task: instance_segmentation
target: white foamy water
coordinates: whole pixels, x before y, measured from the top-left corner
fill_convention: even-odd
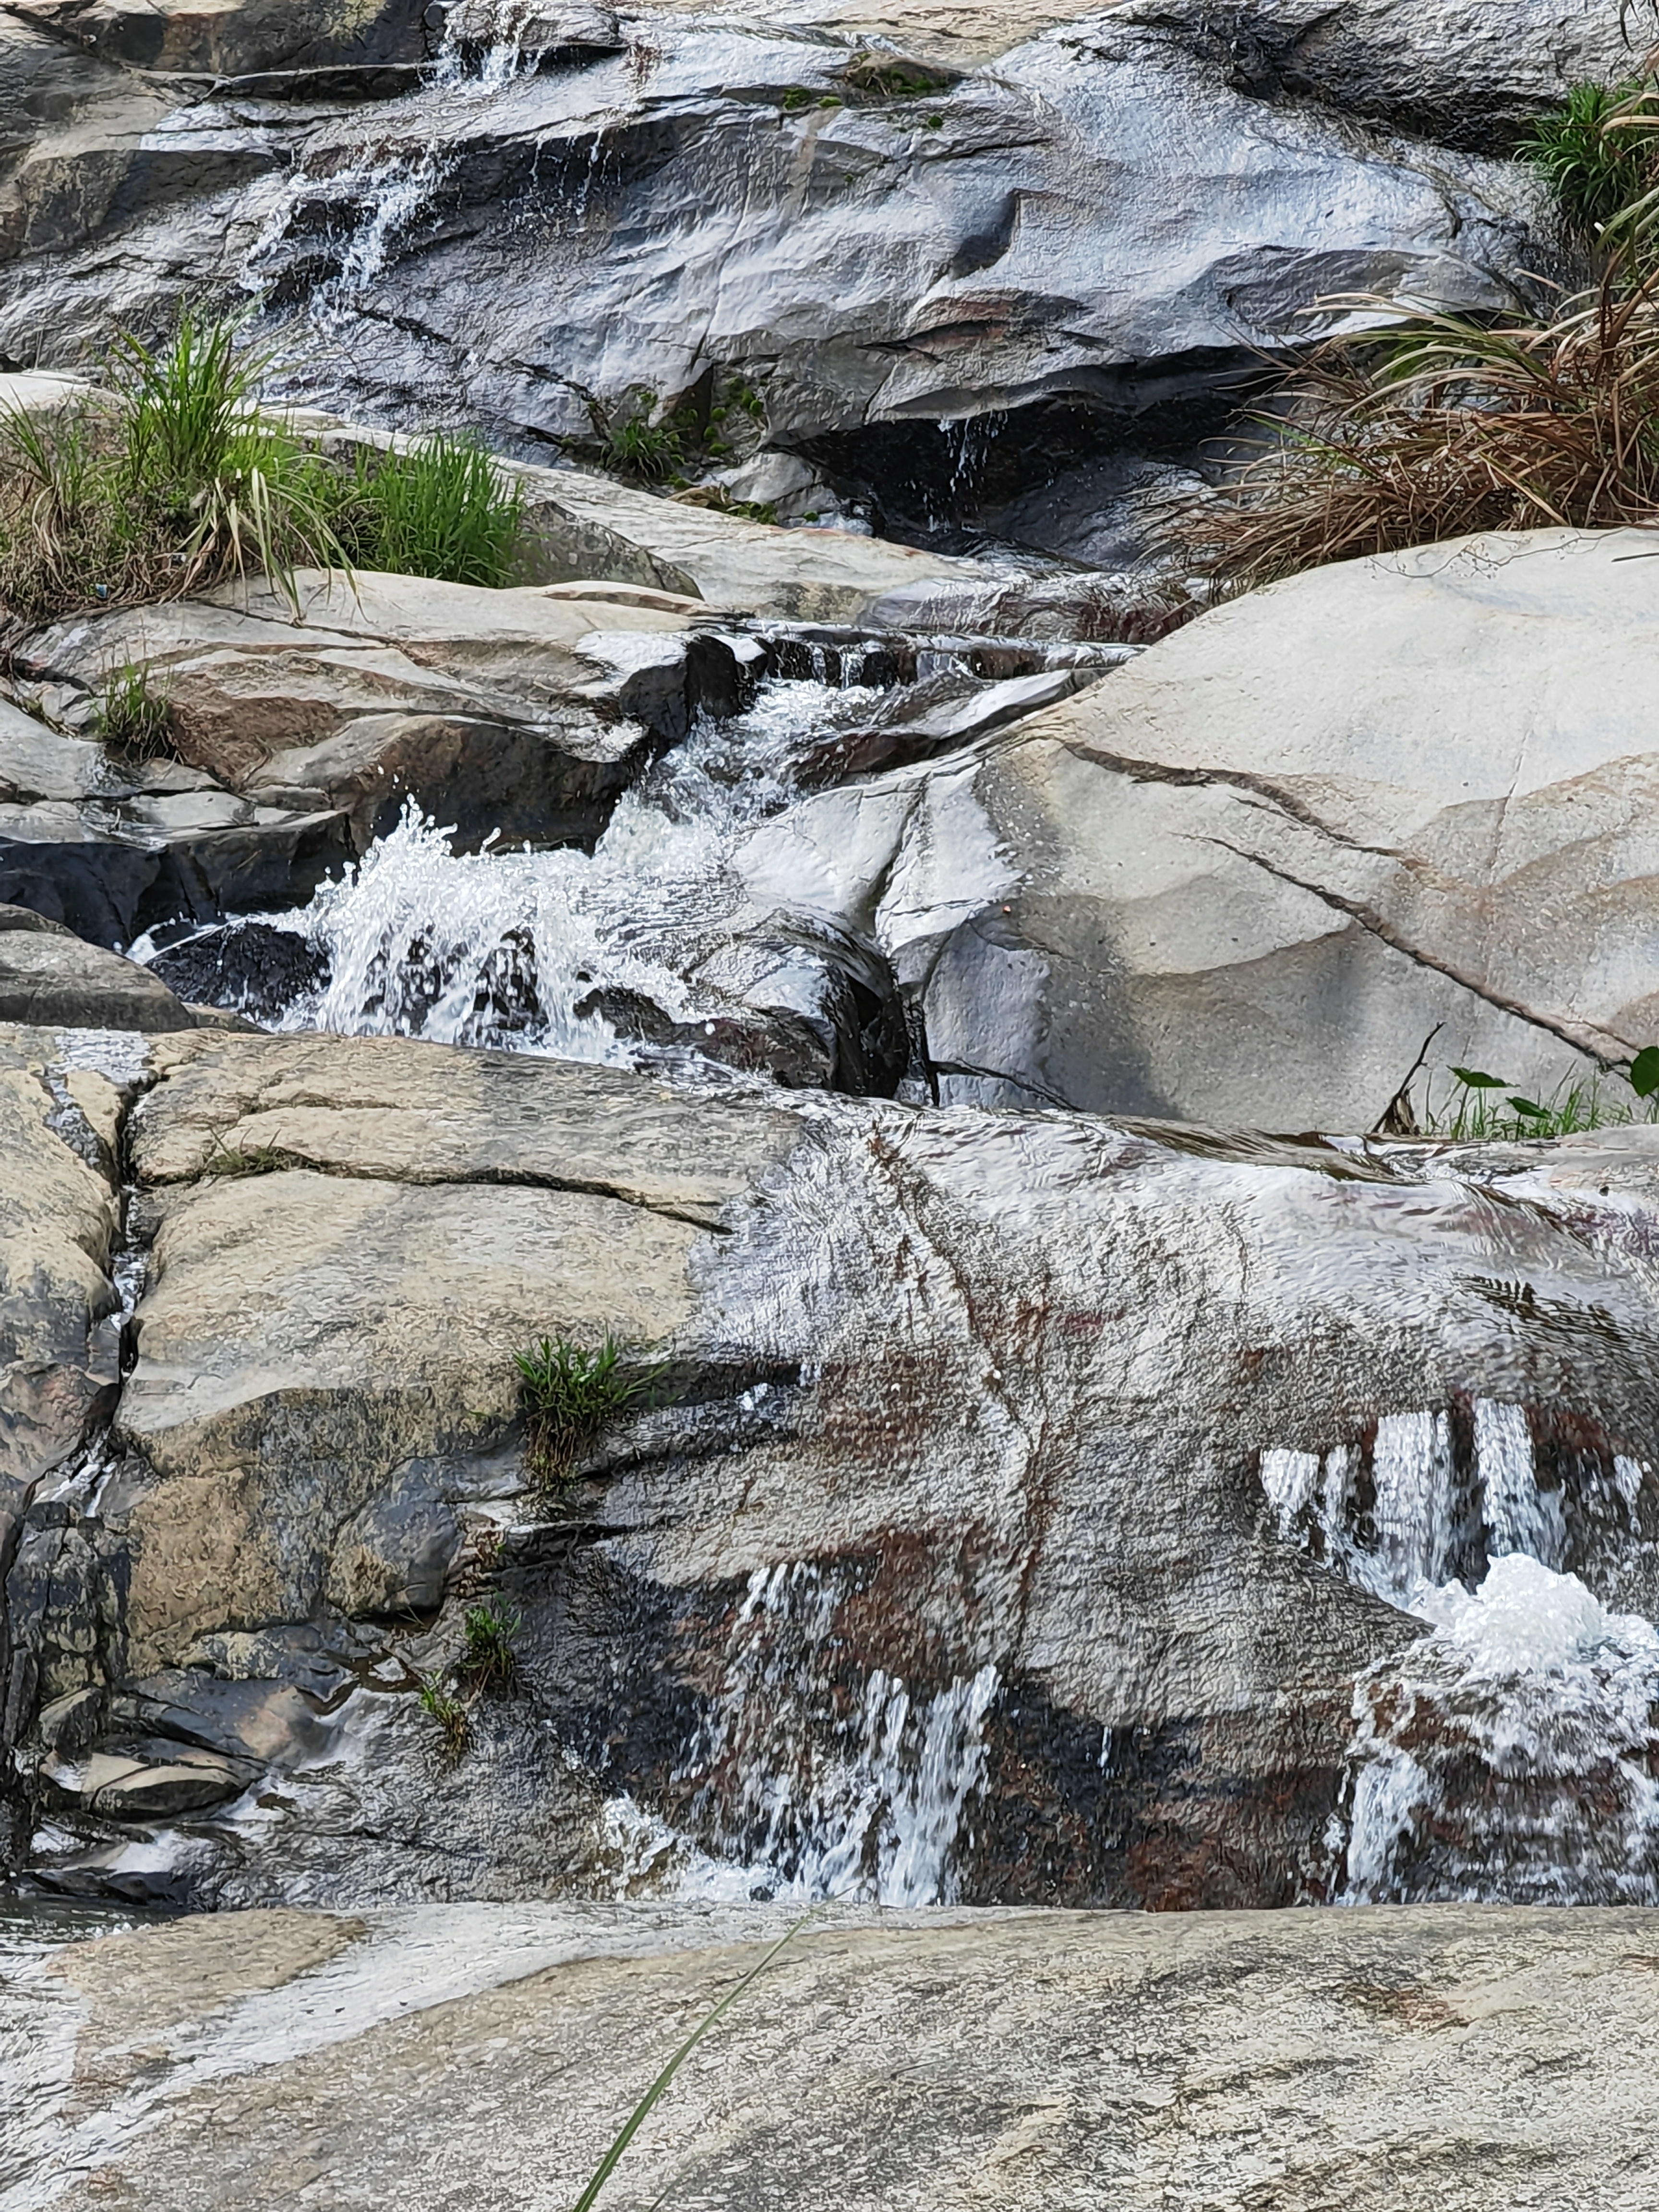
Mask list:
[[[1281,1533],[1427,1625],[1424,1638],[1370,1668],[1356,1685],[1344,1828],[1341,1895],[1348,1903],[1496,1899],[1520,1903],[1659,1903],[1659,1630],[1640,1615],[1610,1609],[1568,1565],[1572,1551],[1565,1492],[1540,1484],[1526,1408],[1481,1400],[1473,1407],[1474,1468],[1459,1477],[1448,1413],[1427,1409],[1379,1421],[1367,1471],[1358,1449],[1263,1454],[1261,1481]],[[1628,1561],[1642,1544],[1638,1504],[1646,1469],[1626,1455],[1581,1460],[1579,1510],[1591,1514],[1616,1556]],[[1445,1573],[1455,1558],[1470,1559],[1462,1577]]]
[[[694,1023],[744,1011],[723,988],[695,971],[738,927],[763,920],[734,862],[740,840],[756,823],[789,803],[800,760],[878,696],[870,688],[777,679],[763,684],[751,709],[725,722],[701,717],[690,735],[622,796],[592,856],[577,850],[455,853],[451,833],[410,808],[343,881],[323,886],[308,908],[287,921],[326,948],[332,968],[326,990],[290,1008],[286,1025],[526,1050],[626,1066],[636,1056],[599,1010],[582,1004],[598,989],[622,989],[647,997],[674,1021]],[[811,1001],[813,963],[803,953],[796,997]]]
[[[720,1900],[759,1896],[807,1900],[831,1898],[911,1907],[953,1902],[957,1894],[957,1844],[986,1771],[985,1721],[1000,1686],[997,1668],[988,1663],[927,1692],[879,1668],[848,1680],[842,1657],[837,1621],[854,1589],[848,1571],[797,1562],[755,1571],[726,1638],[720,1683],[705,1720],[675,1776],[696,1844],[621,1800],[611,1810],[625,1859],[622,1888],[645,1866],[659,1868],[675,1894]]]

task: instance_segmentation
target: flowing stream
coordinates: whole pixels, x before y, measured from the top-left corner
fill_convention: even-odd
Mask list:
[[[362,1035],[390,1035],[627,1066],[641,1061],[638,1039],[618,1032],[617,1009],[648,1006],[657,1030],[785,1007],[811,1017],[828,988],[823,961],[810,945],[772,944],[747,959],[735,944],[769,920],[771,901],[757,902],[738,865],[744,836],[796,796],[800,763],[838,730],[857,725],[879,694],[871,686],[776,678],[763,683],[749,711],[726,720],[700,716],[690,734],[623,794],[592,855],[576,849],[456,851],[453,832],[409,805],[396,830],[374,843],[357,866],[321,888],[307,908],[266,919],[306,939],[325,957],[327,981],[292,999],[277,1026]],[[675,1038],[645,1053],[692,1073],[702,1063],[691,1039]],[[134,955],[155,957],[148,941]]]

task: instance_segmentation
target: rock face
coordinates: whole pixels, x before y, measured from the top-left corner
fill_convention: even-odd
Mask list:
[[[0,343],[23,357],[22,333],[47,330],[65,362],[112,310],[131,318],[208,285],[257,282],[277,301],[315,308],[335,334],[317,392],[354,412],[471,416],[507,444],[593,436],[593,408],[615,412],[635,390],[726,409],[712,462],[744,459],[756,443],[820,458],[875,425],[923,425],[1063,400],[1091,410],[1100,441],[1158,453],[1219,426],[1213,372],[1303,340],[1316,297],[1370,289],[1481,313],[1510,304],[1549,249],[1530,233],[1543,211],[1534,184],[1504,164],[1387,131],[1358,116],[1502,145],[1515,119],[1617,50],[1617,9],[1535,0],[1473,41],[1456,0],[1400,15],[1378,5],[1210,7],[1118,8],[1031,36],[988,68],[964,67],[845,29],[648,13],[627,17],[621,52],[590,38],[525,52],[511,11],[481,76],[473,8],[428,88],[364,112],[233,96],[193,107],[104,61],[63,126],[45,124],[14,172],[14,258],[0,299]]]
[[[1540,115],[1564,105],[1570,88],[1583,82],[1613,83],[1630,76],[1651,27],[1638,8],[1622,11],[1594,0],[1515,0],[1500,10],[1480,0],[1426,0],[1406,12],[1386,0],[1127,0],[1118,16],[1144,24],[1179,46],[1222,62],[1234,87],[1260,99],[1299,96],[1455,148],[1503,155]]]
[[[1463,544],[1318,570],[1208,613],[1089,692],[964,756],[807,800],[755,834],[744,864],[757,890],[788,883],[798,908],[874,917],[874,936],[918,1006],[940,1097],[985,1103],[1054,1104],[1291,1129],[1373,1127],[1429,1039],[1431,1066],[1487,1069],[1534,1095],[1629,1057],[1659,1036],[1659,1002],[1642,932],[1659,845],[1649,696],[1659,602],[1645,534],[1543,532]]]
[[[1462,2212],[1576,2201],[1642,2212],[1654,2188],[1652,1914],[1628,1911],[1559,1914],[1426,1910],[1170,1918],[1099,1915],[836,1917],[806,1932],[733,2006],[633,2140],[612,2185],[623,2202],[680,2197],[726,2212],[756,2207],[1045,2212],[1068,2199],[1153,2212],[1183,2200],[1231,2212],[1310,2212],[1340,2200],[1364,2212],[1420,2212],[1427,2189]],[[20,2144],[84,2172],[57,2201],[77,2209],[127,2198],[196,2212],[224,2203],[228,2177],[248,2212],[274,2212],[304,2191],[354,2209],[398,2199],[420,2212],[461,2200],[482,2212],[568,2203],[689,2026],[760,1959],[783,1913],[450,1912],[354,1921],[292,1911],[182,1922],[76,1945],[27,1980],[9,1978],[4,2015],[42,2088],[19,2113]]]
[[[198,1018],[160,979],[143,968],[77,939],[71,932],[22,908],[0,907],[0,1022],[31,1025],[150,1032],[195,1027]]]
[[[1412,1537],[1413,1557],[1476,1582],[1505,1526],[1493,1437],[1522,1422],[1560,1526],[1550,1560],[1617,1607],[1655,1610],[1655,1150],[1644,1129],[1487,1153],[1286,1146],[1092,1122],[672,1090],[608,1071],[364,1040],[189,1035],[155,1042],[125,1138],[137,1184],[125,1228],[145,1259],[131,1365],[106,1434],[94,1383],[114,1192],[53,1130],[53,1085],[70,1079],[51,1035],[17,1031],[7,1049],[19,1111],[12,1173],[65,1273],[35,1364],[54,1382],[19,1465],[33,1486],[8,1583],[20,1834],[41,1878],[77,1890],[219,1904],[539,1895],[671,1883],[854,1890],[886,1899],[1218,1905],[1328,1899],[1353,1880],[1354,1680],[1419,1642],[1382,1497],[1438,1484],[1454,1536]],[[528,1473],[513,1354],[545,1335],[593,1345],[610,1329],[657,1387],[580,1452],[565,1498]],[[458,1753],[416,1692],[466,1674],[465,1614],[486,1594],[517,1656],[513,1694],[474,1694]],[[145,1818],[142,1791],[201,1754],[246,1791],[216,1810]],[[1303,1465],[1342,1469],[1304,1527]]]

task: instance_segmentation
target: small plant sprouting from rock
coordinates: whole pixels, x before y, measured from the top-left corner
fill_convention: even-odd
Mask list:
[[[455,1671],[458,1683],[472,1696],[489,1693],[503,1694],[511,1689],[517,1677],[518,1662],[512,1641],[521,1624],[521,1616],[514,1607],[499,1607],[495,1599],[486,1599],[469,1607],[464,1619],[464,1649]]]
[[[623,1348],[609,1333],[597,1348],[585,1349],[563,1338],[544,1338],[514,1357],[520,1376],[520,1396],[528,1437],[528,1461],[532,1472],[544,1488],[556,1487],[569,1480],[576,1453],[622,1411],[642,1401],[651,1403],[662,1366],[630,1376],[623,1370]]]
[[[442,1732],[450,1758],[458,1758],[465,1747],[468,1735],[468,1717],[465,1705],[435,1674],[422,1677],[418,1698],[423,1711],[437,1723]]]
[[[202,1175],[229,1178],[259,1176],[282,1171],[294,1164],[289,1155],[274,1146],[239,1145],[228,1142],[222,1130],[216,1128],[210,1132],[210,1143],[201,1165]]]
[[[112,750],[132,759],[146,760],[170,754],[171,714],[166,688],[154,684],[148,665],[128,660],[109,672],[96,702],[93,725],[100,738]]]
[[[1659,1116],[1659,1048],[1649,1047],[1635,1055],[1624,1079],[1646,1112],[1640,1112],[1619,1095],[1607,1093],[1600,1079],[1568,1078],[1542,1103],[1515,1094],[1505,1079],[1479,1069],[1458,1066],[1449,1069],[1454,1088],[1446,1103],[1429,1118],[1435,1134],[1463,1143],[1556,1138]]]

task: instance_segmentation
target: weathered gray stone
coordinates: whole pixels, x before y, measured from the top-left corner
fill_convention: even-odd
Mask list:
[[[146,969],[79,939],[61,925],[47,921],[27,908],[0,906],[0,1021],[15,1024],[158,1031],[196,1027],[198,1017]]]
[[[100,1327],[117,1304],[106,1272],[118,1216],[112,1188],[60,1134],[62,1110],[36,1054],[7,1042],[0,1044],[0,1360],[8,1382],[0,1401],[0,1475],[19,1494],[75,1448],[95,1405],[117,1380],[117,1350],[112,1333]]]
[[[841,1911],[807,1932],[734,2004],[639,2130],[609,2186],[624,2203],[682,2196],[719,2212],[892,2211],[1050,2212],[1062,2204],[1310,2212],[1338,2202],[1359,2212],[1510,2212],[1521,2204],[1647,2212],[1659,2119],[1650,2052],[1658,2021],[1653,1915],[1636,1911],[1559,1913],[1431,1908],[1331,1914],[864,1916]],[[570,2201],[677,2043],[787,1924],[782,1910],[665,1914],[615,1906],[344,1921],[301,1912],[222,1915],[112,1936],[60,1954],[56,2004],[6,1996],[58,2063],[41,2095],[40,2142],[82,2173],[59,2201],[80,2212],[121,2197],[198,2212],[234,2199],[250,2212],[276,2212],[305,2190],[365,2212],[394,2196],[422,2212],[459,2200],[485,2212]]]
[[[1645,535],[1540,532],[1319,569],[1208,613],[1097,687],[967,756],[808,799],[755,833],[744,864],[753,892],[836,919],[874,915],[876,938],[919,1004],[941,1097],[1289,1128],[1364,1129],[1376,1124],[1426,1041],[1443,1105],[1451,1065],[1491,1071],[1532,1097],[1659,1039],[1659,1002],[1643,929],[1659,846],[1650,694],[1659,611]]]
[[[23,642],[16,663],[30,681],[94,690],[108,666],[141,658],[167,698],[170,745],[185,764],[216,779],[220,805],[257,821],[343,814],[361,849],[410,796],[479,839],[492,828],[548,842],[596,830],[647,741],[678,738],[705,696],[731,684],[731,655],[673,614],[450,584],[423,578],[300,572],[301,617],[273,586],[228,586],[212,599],[64,620]]]
[[[894,92],[857,34],[662,15],[626,54],[503,81],[490,97],[454,81],[376,111],[376,160],[362,161],[360,109],[296,126],[185,111],[167,118],[168,204],[143,164],[153,143],[125,122],[93,149],[109,181],[97,210],[28,234],[55,251],[19,264],[0,304],[0,334],[48,327],[64,362],[113,308],[131,316],[212,283],[258,279],[292,302],[328,286],[329,313],[351,333],[318,358],[317,393],[350,412],[453,415],[457,395],[506,442],[592,435],[589,397],[614,408],[641,385],[672,399],[711,374],[743,379],[763,392],[767,441],[785,450],[872,425],[937,422],[1076,394],[1133,446],[1144,398],[1133,377],[1149,364],[1182,379],[1304,337],[1316,297],[1370,289],[1483,312],[1510,304],[1540,261],[1538,188],[1501,166],[1385,135],[1294,97],[1277,106],[1235,88],[1194,9],[1166,25],[1115,9],[1028,38],[988,70],[942,69],[918,97]],[[1463,75],[1472,107],[1523,46],[1534,78],[1566,66],[1556,9],[1532,6],[1511,40],[1479,43]],[[1352,11],[1338,77],[1389,79],[1396,24]],[[1455,8],[1427,16],[1425,74],[1445,80],[1460,40]],[[400,167],[410,182],[399,224],[386,224],[386,176]],[[1442,112],[1406,87],[1394,109]],[[1361,87],[1363,112],[1389,100]]]
[[[232,77],[338,61],[420,61],[426,57],[420,28],[421,8],[411,0],[170,0],[135,8],[114,0],[13,0],[8,13],[53,34],[62,44],[127,66],[156,73]]]
[[[218,1763],[201,1761],[193,1765],[135,1765],[129,1771],[104,1781],[95,1788],[92,1803],[95,1812],[118,1820],[160,1820],[182,1814],[198,1812],[241,1794],[236,1778]]]
[[[1139,23],[1177,47],[1220,61],[1235,87],[1257,98],[1303,97],[1455,147],[1503,155],[1541,114],[1562,107],[1571,88],[1586,82],[1614,83],[1631,76],[1654,25],[1639,5],[1623,9],[1603,0],[1510,0],[1500,9],[1484,0],[1419,0],[1407,10],[1387,0],[1127,0],[1115,10],[1119,21]]]
[[[31,1522],[27,1606],[53,1617],[52,1695],[107,1683],[110,1726],[267,1766],[276,1788],[257,1815],[142,1851],[90,1832],[42,1848],[38,1871],[70,1887],[194,1901],[541,1895],[551,1889],[671,1881],[694,1845],[773,1885],[802,1879],[849,1815],[834,1777],[871,1792],[866,1878],[878,1890],[924,1732],[944,1730],[968,1791],[917,1886],[987,1901],[1311,1902],[1340,1887],[1355,1677],[1415,1642],[1421,1626],[1279,1523],[1263,1455],[1341,1453],[1361,1496],[1382,1418],[1435,1412],[1467,1442],[1471,1401],[1525,1407],[1565,1515],[1560,1561],[1608,1606],[1653,1612],[1659,1322],[1650,1265],[1659,1160],[1648,1129],[1535,1147],[1346,1149],[1093,1121],[670,1090],[605,1071],[371,1040],[193,1036],[152,1046],[153,1085],[128,1123],[137,1233],[155,1239],[106,1485],[79,1518],[46,1498]],[[592,1346],[610,1329],[664,1382],[580,1452],[568,1507],[556,1512],[526,1469],[514,1353],[545,1334]],[[518,1625],[516,1694],[475,1698],[459,1758],[413,1693],[459,1662],[465,1609],[486,1588]],[[437,1570],[449,1594],[434,1625],[386,1618],[394,1577]],[[463,1541],[423,1546],[443,1507]]]
[[[376,1498],[343,1528],[329,1566],[325,1593],[329,1601],[348,1616],[378,1616],[430,1611],[441,1603],[447,1571],[460,1545],[460,1528],[453,1513],[442,1500],[417,1495]]]

